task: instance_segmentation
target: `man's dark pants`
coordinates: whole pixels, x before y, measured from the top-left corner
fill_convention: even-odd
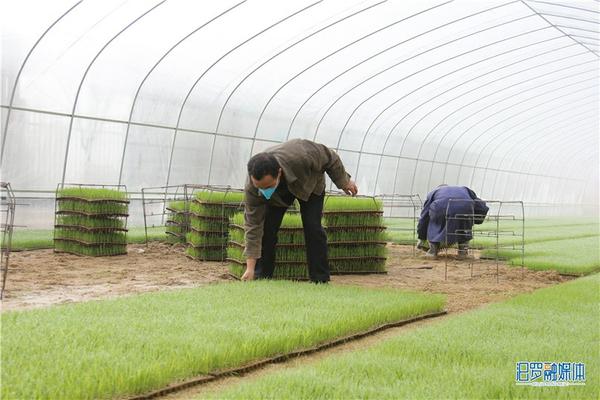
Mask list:
[[[321,218],[323,209],[324,195],[311,195],[307,202],[299,199],[301,216],[306,246],[310,280],[314,282],[326,282],[330,280],[327,252],[327,239],[326,234],[321,224]],[[275,252],[277,241],[277,235],[287,208],[267,205],[262,242],[262,256],[257,262],[255,273],[257,279],[269,279],[273,276],[275,260]],[[294,197],[288,194],[284,200],[290,204],[294,201]]]

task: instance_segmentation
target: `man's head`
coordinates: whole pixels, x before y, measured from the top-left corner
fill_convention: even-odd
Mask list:
[[[276,159],[272,154],[263,152],[255,155],[250,159],[247,165],[249,175],[254,186],[259,189],[266,189],[274,187],[278,184],[278,180],[281,178],[282,170]]]

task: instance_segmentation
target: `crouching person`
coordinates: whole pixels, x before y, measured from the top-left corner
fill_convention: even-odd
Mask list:
[[[421,213],[417,228],[419,242],[416,246],[420,249],[425,250],[427,246],[424,241],[429,241],[429,249],[425,256],[435,258],[442,246],[449,246],[458,243],[458,255],[460,259],[466,257],[469,247],[468,243],[472,238],[472,224],[482,224],[489,208],[469,187],[441,185],[428,194]],[[448,221],[445,220],[448,213]]]

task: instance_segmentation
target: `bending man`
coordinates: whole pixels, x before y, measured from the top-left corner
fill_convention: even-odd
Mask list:
[[[321,223],[324,199],[325,185],[324,173],[327,173],[335,185],[349,195],[356,195],[358,190],[337,154],[326,146],[308,140],[295,139],[270,148],[252,157],[248,163],[248,176],[245,187],[245,204],[246,270],[242,277],[243,280],[262,279],[272,278],[274,270],[277,234],[286,210],[293,203],[294,199],[298,199],[304,231],[310,280],[314,282],[329,282],[330,274],[327,256],[327,238]]]

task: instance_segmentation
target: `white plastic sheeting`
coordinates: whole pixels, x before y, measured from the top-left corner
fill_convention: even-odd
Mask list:
[[[471,186],[481,197],[537,203],[584,204],[598,202],[599,73],[599,1],[397,0],[330,0],[288,1],[266,0],[201,1],[185,0],[52,0],[7,0],[2,3],[2,178],[21,191],[53,190],[59,182],[126,184],[132,192],[146,186],[189,183],[243,185],[247,158],[275,143],[298,137],[314,139],[338,150],[363,194],[424,193],[441,183]]]

